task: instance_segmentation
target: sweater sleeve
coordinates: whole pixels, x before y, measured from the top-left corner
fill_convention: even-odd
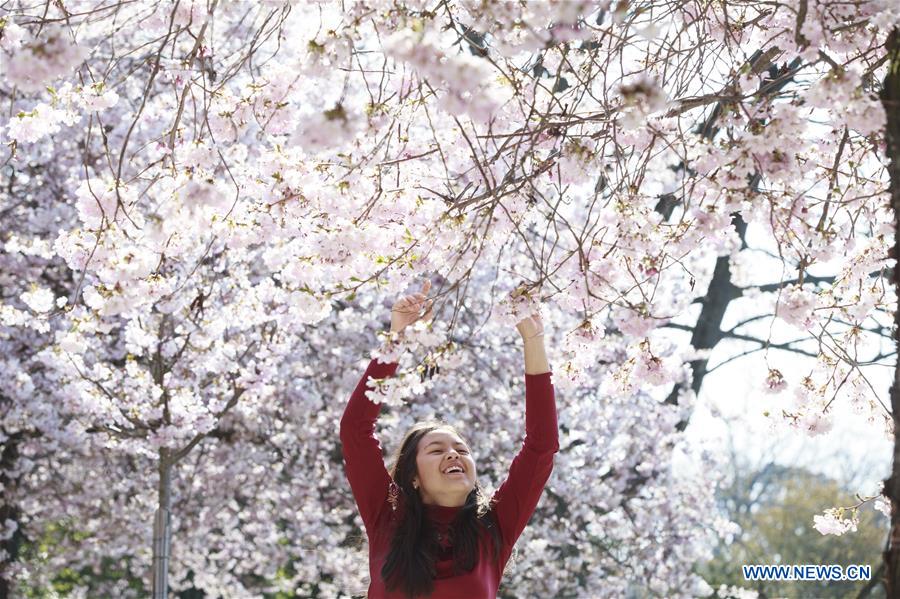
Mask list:
[[[371,539],[371,531],[379,515],[381,508],[385,505],[391,479],[384,463],[381,446],[375,434],[376,422],[381,407],[380,403],[374,403],[365,396],[369,377],[379,379],[393,376],[398,366],[397,362],[383,363],[376,358],[371,360],[367,368],[350,397],[340,422],[340,437],[345,465],[345,472],[367,532]]]
[[[494,494],[492,501],[502,537],[507,547],[511,548],[522,532],[535,509],[546,482],[551,474],[554,455],[559,449],[557,418],[554,389],[551,380],[552,372],[537,374],[525,374],[525,436],[522,447],[512,462],[506,479]]]

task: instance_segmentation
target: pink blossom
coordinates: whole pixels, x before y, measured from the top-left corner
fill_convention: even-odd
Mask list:
[[[114,90],[106,89],[104,85],[101,84],[97,85],[93,85],[83,90],[78,99],[86,111],[99,112],[115,106],[119,100],[119,96]]]
[[[291,137],[292,142],[308,151],[314,153],[323,151],[352,142],[364,128],[365,124],[359,113],[341,105],[337,105],[327,110],[321,111],[302,118],[299,125]]]
[[[778,369],[772,369],[770,368],[764,384],[764,389],[766,393],[775,394],[779,393],[787,388],[787,383],[782,374]]]
[[[32,291],[23,293],[19,296],[34,312],[48,312],[54,307],[55,299],[52,291],[46,288],[37,288]]]
[[[75,192],[77,209],[82,222],[87,227],[100,227],[103,218],[109,221],[113,220],[118,200],[114,184],[108,181],[97,179],[91,179],[82,182]],[[120,187],[120,196],[129,197],[124,188]]]
[[[874,508],[888,518],[891,518],[891,504],[890,500],[882,495],[875,498],[873,505]]]
[[[10,82],[28,93],[43,90],[45,85],[58,77],[67,74],[82,62],[87,55],[87,50],[71,41],[69,32],[60,28],[51,26],[43,29],[40,39],[28,37],[21,45],[9,44],[12,48],[5,47],[4,66],[3,73]]]
[[[431,35],[417,35],[409,29],[394,34],[384,41],[383,47],[386,54],[412,64],[421,77],[444,89],[438,100],[440,106],[452,114],[466,113],[474,119],[480,121],[488,120],[500,104],[489,82],[492,73],[487,62],[466,53],[452,54],[445,51],[436,44]]]
[[[11,118],[7,124],[7,133],[8,137],[21,143],[33,143],[60,130],[59,124],[62,119],[61,111],[53,109],[46,105],[34,109],[29,113],[22,113]]]
[[[833,420],[830,414],[827,414],[817,410],[811,409],[802,415],[796,426],[812,437],[827,433],[833,428]]]
[[[648,73],[641,73],[632,77],[627,81],[619,85],[617,92],[620,97],[619,121],[625,129],[633,129],[642,125],[648,116],[661,110],[666,106],[667,99],[664,91],[655,80]]]
[[[815,310],[817,303],[817,298],[814,293],[797,285],[789,285],[782,290],[776,307],[776,316],[797,327],[805,329],[812,327],[815,322]]]
[[[839,536],[847,532],[856,532],[859,520],[854,509],[850,518],[843,518],[844,509],[840,508],[830,508],[825,510],[824,515],[818,515],[814,516],[814,528],[824,535],[832,534],[836,536]]]

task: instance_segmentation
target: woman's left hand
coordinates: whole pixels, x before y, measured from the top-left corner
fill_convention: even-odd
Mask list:
[[[516,326],[524,341],[537,337],[541,337],[544,332],[543,324],[539,313],[535,312],[521,320]]]

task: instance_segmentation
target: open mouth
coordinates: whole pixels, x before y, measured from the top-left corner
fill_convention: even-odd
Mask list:
[[[464,470],[459,466],[454,465],[444,471],[444,475],[455,476],[464,476]]]

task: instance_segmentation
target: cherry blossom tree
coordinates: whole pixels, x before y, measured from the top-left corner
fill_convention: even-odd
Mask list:
[[[341,467],[336,428],[344,402],[370,354],[401,359],[401,373],[381,385],[381,436],[389,447],[414,420],[438,415],[462,426],[477,451],[487,486],[499,484],[522,433],[522,366],[512,329],[520,318],[541,305],[560,406],[561,450],[533,525],[526,529],[503,590],[511,596],[620,596],[629,588],[674,598],[712,592],[690,568],[731,525],[713,510],[719,457],[684,444],[683,435],[714,349],[723,339],[747,342],[772,362],[759,386],[791,398],[779,418],[811,435],[828,429],[833,402],[847,402],[893,439],[893,413],[868,375],[895,355],[875,346],[890,334],[897,294],[887,275],[894,220],[885,157],[893,96],[877,97],[892,62],[885,45],[900,22],[900,10],[889,0],[715,3],[702,0],[563,1],[486,3],[473,1],[237,2],[222,0],[130,3],[83,0],[41,4],[8,2],[0,23],[2,128],[6,141],[0,207],[3,222],[2,383],[3,584],[44,585],[63,567],[103,570],[107,558],[123,566],[118,580],[82,592],[126,597],[196,588],[211,595],[254,596],[279,590],[322,596],[350,595],[365,588],[361,529]],[[389,336],[385,305],[423,275],[433,280],[436,319],[401,340]],[[778,368],[779,350],[809,353],[809,374],[793,379]],[[675,477],[670,467],[677,452],[703,465],[696,477]],[[53,534],[55,553],[22,557],[19,551]],[[721,330],[727,307],[749,310],[740,327]]]

